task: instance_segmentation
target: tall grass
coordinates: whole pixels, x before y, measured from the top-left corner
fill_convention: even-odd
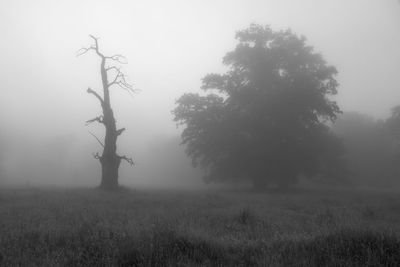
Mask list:
[[[393,194],[383,194],[356,192],[329,192],[286,195],[278,194],[258,194],[234,192],[223,192],[211,194],[201,192],[123,191],[116,194],[87,189],[59,190],[37,190],[1,191],[0,214],[0,266],[7,266],[400,266],[399,213],[393,212],[400,209],[400,198]]]

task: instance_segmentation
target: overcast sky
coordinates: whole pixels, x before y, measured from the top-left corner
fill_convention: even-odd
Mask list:
[[[166,1],[132,0],[94,1],[76,0],[63,1],[45,0],[2,0],[0,4],[0,105],[1,127],[31,135],[48,135],[67,133],[81,135],[90,140],[84,121],[100,114],[100,109],[95,99],[86,93],[86,87],[99,88],[98,58],[92,53],[76,58],[74,53],[80,48],[91,44],[88,33],[100,37],[100,46],[106,54],[123,53],[130,61],[124,68],[130,80],[141,92],[132,97],[115,87],[112,92],[112,102],[119,126],[127,126],[128,130],[123,138],[142,143],[163,134],[173,134],[176,130],[170,111],[174,106],[174,102],[183,92],[199,90],[200,80],[206,73],[223,71],[222,56],[235,46],[234,34],[237,30],[245,28],[251,23],[270,24],[273,29],[278,30],[290,27],[297,33],[306,36],[310,44],[338,69],[340,85],[337,99],[343,110],[356,110],[382,118],[386,117],[391,107],[400,103],[400,3],[396,0],[179,0]]]
[[[172,132],[176,127],[171,121],[170,111],[174,106],[174,100],[185,91],[195,91],[199,89],[200,80],[206,73],[223,71],[221,59],[235,44],[234,33],[252,23],[270,24],[276,30],[289,27],[299,34],[305,35],[316,50],[322,53],[327,61],[338,68],[340,85],[338,100],[343,110],[356,110],[384,118],[392,106],[400,103],[400,4],[395,0],[234,0],[190,1],[186,0],[160,1],[119,0],[107,1],[52,1],[48,0],[28,1],[0,1],[0,58],[2,119],[13,118],[8,122],[17,127],[23,127],[26,123],[35,121],[35,125],[49,131],[72,131],[82,126],[82,122],[99,111],[95,100],[84,92],[88,86],[99,87],[98,60],[94,54],[88,54],[80,58],[75,58],[75,53],[80,47],[90,45],[89,33],[101,37],[100,44],[106,53],[121,53],[127,56],[129,64],[124,67],[130,79],[141,92],[132,98],[124,92],[116,89],[113,93],[114,106],[120,122],[138,126],[133,130],[152,135],[159,131]]]

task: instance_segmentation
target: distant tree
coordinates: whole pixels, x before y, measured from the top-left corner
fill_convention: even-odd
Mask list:
[[[0,145],[1,149],[0,150],[0,185],[1,185],[4,179],[3,174],[4,176],[3,163],[4,157],[4,153],[6,149],[3,135],[0,132]]]
[[[391,112],[391,116],[387,119],[386,123],[388,127],[388,128],[395,138],[400,142],[400,106],[396,106],[392,108]]]
[[[328,97],[337,93],[336,69],[326,63],[320,54],[313,52],[313,48],[306,44],[306,37],[299,37],[289,30],[276,32],[267,27],[253,24],[248,28],[238,32],[235,37],[239,42],[235,50],[226,54],[222,62],[230,69],[224,74],[207,74],[202,81],[202,89],[209,94],[186,93],[177,100],[177,106],[173,112],[177,123],[185,126],[182,135],[182,142],[187,145],[187,153],[192,159],[194,165],[200,165],[206,172],[205,181],[214,181],[241,179],[251,180],[258,187],[263,187],[270,181],[284,188],[295,182],[299,174],[310,176],[323,172],[331,162],[342,154],[335,146],[329,145],[333,143],[340,148],[340,142],[333,137],[326,123],[335,119],[340,110],[337,104]],[[338,151],[334,153],[331,148]]]
[[[400,166],[400,105],[392,108],[391,116],[385,122],[388,129],[390,133],[393,138],[393,148],[395,152],[395,164],[396,166]],[[400,174],[400,168],[397,168],[396,176]]]
[[[82,55],[90,51],[94,51],[101,59],[100,68],[103,96],[99,95],[97,92],[90,88],[87,89],[87,92],[97,98],[101,105],[103,114],[87,121],[86,124],[97,122],[104,125],[105,129],[105,134],[104,143],[100,141],[101,140],[91,133],[97,140],[103,148],[103,152],[101,156],[99,153],[94,154],[94,157],[99,160],[102,168],[101,188],[106,189],[114,189],[118,187],[118,172],[121,160],[126,160],[129,164],[133,165],[134,163],[132,159],[125,156],[121,156],[117,154],[117,139],[125,130],[125,128],[117,129],[113,111],[111,107],[110,94],[111,87],[118,86],[130,93],[134,92],[133,86],[126,81],[126,75],[122,72],[120,67],[110,64],[110,62],[124,64],[126,63],[126,59],[121,55],[106,56],[99,50],[98,38],[90,35],[94,42],[94,44],[87,48],[83,48],[78,51],[78,56]]]
[[[396,148],[396,141],[390,129],[391,125],[395,117],[386,121],[377,120],[370,116],[356,112],[345,112],[338,118],[333,126],[333,130],[343,141],[345,148],[345,153],[344,157],[351,172],[351,180],[354,185],[375,186],[390,186],[396,184],[396,177],[399,172],[398,163],[396,159],[398,152]]]

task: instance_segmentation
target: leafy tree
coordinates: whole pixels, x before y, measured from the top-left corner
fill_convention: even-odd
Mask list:
[[[252,180],[256,186],[264,186],[271,181],[283,188],[295,182],[299,174],[313,176],[326,170],[341,154],[340,143],[330,133],[327,122],[334,121],[340,111],[338,105],[328,97],[337,94],[336,69],[326,63],[320,54],[314,52],[312,47],[306,44],[306,37],[299,37],[290,31],[272,31],[269,27],[252,24],[249,28],[236,33],[238,43],[234,51],[227,53],[222,62],[229,68],[225,74],[207,74],[202,81],[202,88],[207,94],[186,93],[177,100],[177,106],[173,112],[177,123],[185,126],[182,135],[182,143],[187,145],[187,153],[192,159],[194,166],[200,165],[206,172],[205,181],[214,181],[238,179]]]
[[[87,121],[87,124],[97,122],[104,125],[105,129],[105,134],[104,143],[92,133],[91,133],[103,148],[102,156],[97,153],[93,156],[99,160],[102,168],[101,188],[106,189],[114,189],[118,187],[118,172],[121,160],[125,160],[132,165],[134,164],[132,159],[125,156],[121,156],[117,154],[117,139],[125,130],[125,128],[117,129],[113,111],[111,107],[110,93],[110,89],[115,86],[119,87],[129,92],[134,92],[133,86],[126,81],[126,76],[121,70],[121,68],[109,63],[118,63],[123,64],[127,62],[122,55],[105,56],[100,50],[98,42],[98,38],[90,35],[94,42],[94,44],[87,48],[83,48],[78,51],[78,56],[82,55],[90,51],[94,51],[101,60],[100,65],[100,70],[103,96],[99,95],[96,91],[90,88],[86,89],[88,93],[93,95],[99,101],[102,108],[102,115],[99,116]]]

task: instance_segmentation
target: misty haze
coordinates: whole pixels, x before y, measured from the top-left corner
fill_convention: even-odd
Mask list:
[[[15,1],[0,1],[0,126],[0,266],[400,266],[400,2],[396,0],[301,0],[218,0],[214,1],[154,0]]]

